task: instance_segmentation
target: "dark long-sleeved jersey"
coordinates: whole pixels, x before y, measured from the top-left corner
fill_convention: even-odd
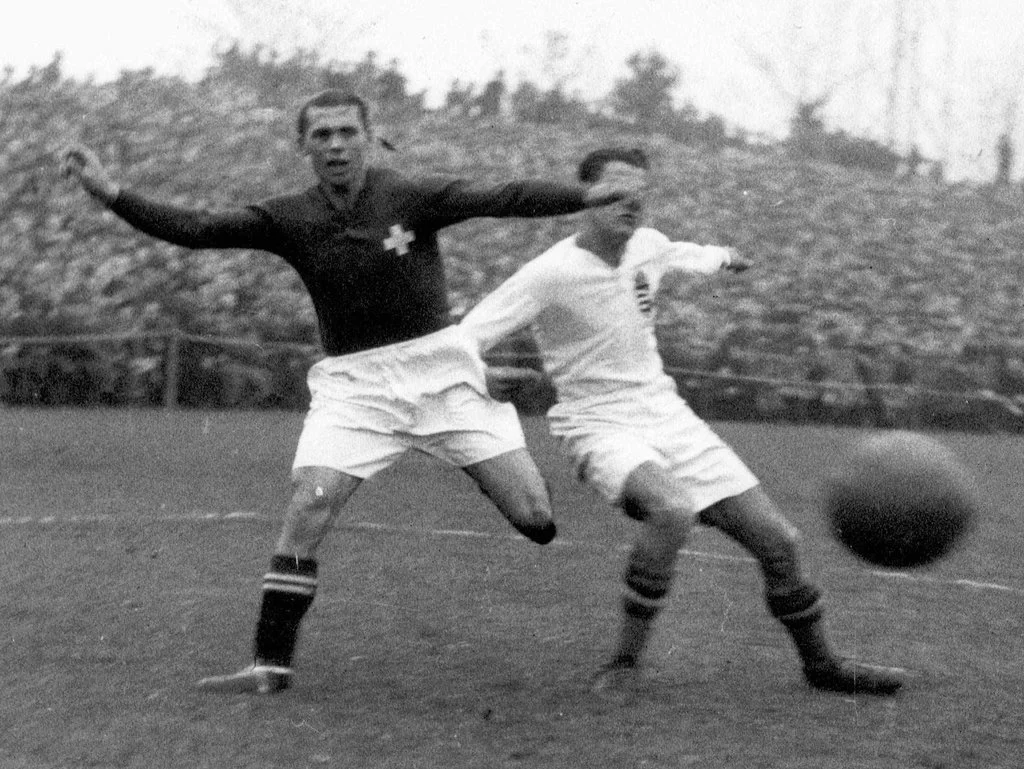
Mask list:
[[[122,191],[110,207],[114,213],[139,230],[166,241],[191,248],[250,248],[268,251],[282,257],[298,272],[313,301],[325,353],[335,356],[419,337],[451,325],[444,267],[437,245],[437,232],[445,227],[474,217],[533,217],[561,215],[579,211],[586,205],[583,187],[538,181],[517,181],[495,186],[483,186],[456,179],[412,180],[390,170],[369,168],[364,185],[351,210],[339,211],[318,186],[236,210],[212,213],[157,203],[129,190]]]

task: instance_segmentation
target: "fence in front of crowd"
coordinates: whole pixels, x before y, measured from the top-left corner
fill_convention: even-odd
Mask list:
[[[256,408],[303,409],[309,404],[305,372],[323,355],[317,346],[300,343],[195,335],[173,330],[162,332],[62,336],[0,337],[0,404],[8,406],[126,406],[166,408]],[[766,365],[758,367],[758,354],[750,350],[743,374],[725,367],[709,370],[669,365],[668,370],[683,397],[706,419],[970,430],[1024,431],[1024,394],[1014,397],[983,385],[966,389],[939,389],[908,383],[812,380],[796,375],[797,366],[785,366],[785,355],[761,355]],[[487,358],[493,364],[538,367],[537,354],[514,344]],[[541,413],[552,403],[552,391],[533,391],[520,396],[516,404],[527,413]],[[792,376],[761,375],[787,369]]]

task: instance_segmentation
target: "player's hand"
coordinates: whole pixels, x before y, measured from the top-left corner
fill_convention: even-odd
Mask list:
[[[726,270],[737,273],[745,271],[753,266],[753,262],[739,253],[735,248],[728,248],[730,258],[730,262],[725,268]]]
[[[548,386],[548,379],[540,372],[526,368],[495,366],[488,366],[485,373],[485,377],[488,393],[493,399],[503,402],[510,402],[518,399],[532,392],[536,392]]]
[[[601,181],[588,187],[586,191],[585,200],[587,207],[596,207],[606,205],[624,200],[642,200],[647,190],[642,179],[627,179],[617,178],[606,181]]]
[[[87,192],[105,203],[113,202],[120,192],[120,188],[92,150],[82,145],[72,145],[64,150],[61,155],[60,171],[63,176],[77,180]]]

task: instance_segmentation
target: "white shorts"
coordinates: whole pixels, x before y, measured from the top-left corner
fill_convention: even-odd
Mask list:
[[[549,412],[550,428],[574,461],[578,477],[593,487],[612,505],[621,505],[624,486],[629,475],[642,464],[652,462],[668,471],[676,481],[681,497],[678,502],[692,516],[720,501],[756,487],[760,481],[739,457],[676,393],[673,387],[639,391],[628,397],[624,394],[588,403],[559,404]]]
[[[367,478],[397,461],[408,449],[418,449],[462,467],[525,447],[524,435],[514,406],[492,400],[487,394],[484,365],[474,345],[456,325],[420,338],[347,355],[328,358],[312,366],[307,377],[312,401],[298,442],[293,468],[316,466],[335,469],[359,478]]]

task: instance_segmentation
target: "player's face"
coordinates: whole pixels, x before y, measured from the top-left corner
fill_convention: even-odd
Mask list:
[[[611,184],[631,192],[619,201],[608,205],[589,209],[590,225],[598,231],[608,236],[629,237],[643,222],[644,205],[648,187],[646,171],[630,164],[616,161],[605,165],[599,181],[600,184]]]
[[[361,119],[358,107],[354,105],[332,107],[314,107],[309,109],[306,132],[302,140],[302,150],[309,156],[314,173],[321,181],[334,187],[347,187],[360,184],[364,173],[367,155],[371,142],[371,137]]]

